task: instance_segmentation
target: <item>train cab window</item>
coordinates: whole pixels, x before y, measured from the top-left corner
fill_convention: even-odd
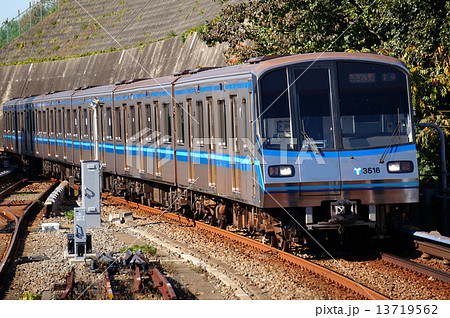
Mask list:
[[[328,68],[313,69],[298,69],[294,71],[295,81],[295,101],[299,111],[300,117],[298,124],[300,132],[301,150],[312,150],[320,148],[334,148],[334,138],[331,111],[331,107],[330,72]]]
[[[183,104],[179,102],[176,106],[176,110],[177,130],[177,144],[179,144],[183,145],[185,141],[185,134],[184,111]]]
[[[224,148],[227,146],[227,142],[226,117],[226,105],[225,100],[218,100],[218,119],[219,129],[218,142],[218,146]]]
[[[409,103],[408,82],[406,74],[397,69],[390,66],[367,63],[343,62],[338,64],[340,122],[342,134],[342,141],[344,149],[385,146],[390,143],[398,144],[412,142],[413,138],[412,124],[409,112]]]
[[[163,123],[164,125],[163,130],[164,128],[163,137],[163,142],[168,143],[172,142],[172,134],[171,117],[170,104],[168,103],[163,103]]]
[[[288,99],[288,93],[286,69],[281,69],[272,71],[262,77],[260,86],[261,94],[261,106],[259,116],[261,123],[261,136],[263,140],[263,144],[265,148],[278,149],[291,149],[295,147],[292,133],[291,112]]]
[[[105,127],[106,137],[108,140],[112,140],[113,136],[112,116],[112,111],[111,107],[107,107],[105,111]]]
[[[120,107],[116,107],[115,110],[115,139],[117,140],[121,140],[122,138],[122,124],[121,111]]]
[[[203,103],[202,101],[198,101],[197,100],[196,105],[195,119],[197,123],[196,136],[198,138],[195,144],[201,147],[203,147],[204,146],[205,130],[204,124]]]

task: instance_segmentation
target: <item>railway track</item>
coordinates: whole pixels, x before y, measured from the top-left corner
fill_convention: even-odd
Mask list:
[[[103,194],[103,198],[115,203],[123,205],[163,217],[169,220],[200,229],[227,239],[236,242],[240,243],[264,253],[269,253],[275,256],[280,260],[303,268],[311,272],[321,276],[341,286],[349,289],[367,299],[382,300],[390,299],[384,295],[338,273],[319,265],[298,257],[292,254],[279,250],[247,237],[200,222],[195,222],[182,216],[168,212],[163,212],[157,209],[132,202],[119,198]]]
[[[0,277],[6,275],[7,270],[13,259],[18,243],[20,235],[20,231],[25,224],[29,216],[40,207],[39,202],[48,195],[55,184],[54,182],[31,182],[26,179],[22,179],[0,192],[0,214],[3,221],[6,225],[3,228],[0,239],[1,242],[0,247]]]
[[[442,281],[450,284],[450,273],[442,271],[432,267],[417,263],[401,257],[386,253],[382,253],[382,260],[413,271]]]

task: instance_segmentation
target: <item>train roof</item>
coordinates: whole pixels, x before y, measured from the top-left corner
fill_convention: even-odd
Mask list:
[[[300,63],[307,63],[323,61],[363,61],[388,64],[399,67],[408,72],[408,70],[404,64],[399,60],[393,57],[380,55],[371,53],[339,52],[328,52],[324,53],[312,53],[274,57],[261,57],[259,63],[257,58],[254,63],[249,63],[208,70],[192,74],[183,75],[181,79],[176,82],[179,83],[188,82],[204,78],[210,78],[237,75],[252,74],[258,77],[268,70],[287,65],[290,65]]]
[[[94,97],[108,95],[113,92],[117,94],[140,90],[165,89],[170,95],[170,88],[166,88],[175,82],[179,84],[188,83],[194,81],[234,76],[254,75],[258,77],[265,73],[266,71],[283,66],[301,63],[311,63],[321,61],[363,61],[388,64],[398,67],[408,72],[406,66],[399,60],[393,57],[386,56],[370,53],[340,52],[327,52],[325,53],[312,53],[284,56],[272,56],[256,58],[247,63],[238,65],[216,68],[202,68],[181,72],[170,76],[148,79],[141,79],[118,82],[114,84],[91,87],[83,87],[65,91],[57,92],[52,92],[41,95],[29,97],[12,99],[4,104],[6,106],[11,106],[19,104],[34,103],[73,98]]]

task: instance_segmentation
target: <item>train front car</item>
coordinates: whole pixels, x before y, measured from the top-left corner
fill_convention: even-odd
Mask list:
[[[385,232],[387,215],[409,204],[418,202],[418,173],[408,70],[398,59],[370,54],[350,53],[327,53],[323,54],[310,54],[282,58],[262,63],[255,77],[258,90],[257,132],[262,164],[263,186],[263,205],[279,223],[275,231],[279,239],[288,242],[302,237],[302,228],[309,230],[327,230],[320,233],[350,233],[370,228],[375,229],[379,235]]]

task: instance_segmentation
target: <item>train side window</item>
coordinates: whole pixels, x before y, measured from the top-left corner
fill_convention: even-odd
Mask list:
[[[54,113],[53,115],[54,111],[52,110],[50,110],[50,127],[49,131],[51,135],[52,134],[55,132],[54,125]]]
[[[56,119],[57,131],[58,135],[62,133],[62,116],[60,108],[57,112],[57,121]]]
[[[183,145],[185,140],[185,134],[184,111],[183,104],[179,102],[176,106],[176,110],[177,130],[177,143]]]
[[[47,126],[48,120],[46,120],[47,118],[47,111],[44,110],[42,113],[42,117],[41,119],[43,134],[47,135],[47,130],[48,124]]]
[[[170,104],[168,103],[163,103],[163,123],[164,125],[163,130],[164,128],[163,142],[168,143],[172,142],[172,134],[171,117]]]
[[[66,129],[65,120],[65,111],[64,107],[61,111],[60,116],[60,132],[63,136],[66,130],[65,127]]]
[[[66,111],[66,123],[67,128],[66,132],[66,136],[70,137],[72,133],[72,126],[71,111],[72,110],[68,109]]]
[[[117,140],[121,140],[122,138],[122,133],[121,126],[122,120],[121,115],[121,111],[120,107],[116,107],[115,110],[115,139]]]
[[[203,147],[204,145],[204,140],[205,136],[204,125],[203,105],[203,101],[197,101],[196,104],[196,112],[195,116],[197,123],[197,133],[198,141],[197,139],[196,143],[198,146]]]
[[[113,136],[112,117],[112,111],[111,107],[107,107],[105,117],[106,115],[105,121],[106,121],[105,125],[106,131],[106,137],[108,140],[112,140]]]
[[[218,100],[218,113],[219,119],[218,117],[219,129],[219,135],[218,137],[219,141],[218,145],[221,147],[226,148],[227,144],[227,140],[226,121],[226,105],[225,100]]]
[[[83,136],[84,138],[88,138],[89,137],[88,132],[89,134],[89,121],[87,109],[83,109]]]
[[[242,101],[240,109],[240,113],[239,117],[241,118],[242,126],[242,138],[244,139],[244,143],[246,144],[248,136],[248,127],[250,123],[247,120],[247,103],[245,98],[243,98]]]
[[[79,124],[78,113],[76,109],[74,109],[73,112],[73,136],[76,137],[78,136],[79,130]]]
[[[134,105],[130,105],[130,115],[129,113],[130,119],[130,123],[131,127],[130,131],[131,135],[130,138],[133,142],[134,141],[137,139],[136,136],[136,124],[137,126],[136,119],[136,110]]]
[[[35,122],[36,124],[36,131],[38,135],[41,131],[40,128],[41,130],[40,123],[40,111],[37,111],[35,112],[36,116]],[[8,124],[8,120],[7,118],[7,122]],[[7,130],[7,127],[6,128]]]
[[[142,130],[143,127],[142,126],[144,116],[143,111],[142,104],[141,102],[137,102],[137,110],[136,108],[137,116],[137,128],[138,138],[137,138],[139,142],[142,142],[143,133]]]
[[[145,123],[145,129],[144,134],[148,135],[147,136],[145,140],[150,142],[153,140],[152,133],[153,133],[152,126],[152,121],[151,106],[150,104],[146,104],[145,107],[145,114],[146,118]]]

